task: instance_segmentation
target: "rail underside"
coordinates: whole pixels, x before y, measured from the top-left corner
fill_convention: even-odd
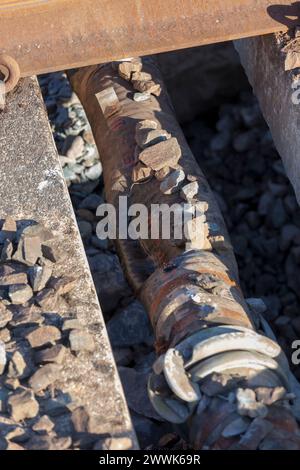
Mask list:
[[[115,60],[131,56],[146,55],[240,38],[266,34],[286,29],[298,23],[300,7],[298,1],[292,5],[290,1],[281,0],[277,6],[270,0],[212,0],[208,2],[204,0],[165,0],[161,2],[154,0],[143,2],[136,0],[84,0],[0,0],[0,23],[1,37],[0,54],[5,53],[14,58],[19,64],[22,76],[26,76]]]

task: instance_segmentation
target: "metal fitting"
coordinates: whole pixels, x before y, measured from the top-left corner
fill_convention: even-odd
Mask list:
[[[0,72],[3,76],[3,80],[5,84],[5,93],[7,93],[13,90],[17,84],[20,78],[20,69],[18,63],[11,57],[5,54],[0,54]]]

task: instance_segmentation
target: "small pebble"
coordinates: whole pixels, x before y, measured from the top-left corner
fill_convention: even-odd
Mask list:
[[[147,93],[143,93],[137,92],[133,94],[133,100],[136,102],[141,102],[148,101],[151,97],[151,95]]]
[[[49,348],[41,350],[36,352],[34,357],[36,364],[51,363],[62,364],[64,360],[66,353],[66,349],[63,345],[59,344]]]
[[[180,190],[180,186],[183,181],[184,181],[185,177],[185,173],[181,170],[174,170],[161,182],[160,187],[160,191],[164,194],[169,195],[174,193]]]
[[[256,401],[256,396],[255,392],[251,389],[246,389],[238,388],[236,392],[237,408],[238,413],[243,416],[248,416],[252,418],[259,417],[265,417],[268,411],[266,407],[263,403]]]
[[[84,145],[85,147],[84,141],[81,136],[76,136],[72,141],[71,145],[70,146],[66,152],[66,157],[74,161],[80,158],[82,155],[84,151]]]
[[[0,328],[4,328],[11,320],[13,316],[11,311],[7,309],[5,305],[1,303],[0,304]]]
[[[102,166],[100,162],[97,163],[91,167],[85,170],[85,174],[87,178],[93,181],[99,179],[102,173]]]
[[[199,189],[199,185],[197,181],[195,181],[186,185],[181,188],[181,196],[188,202],[192,201],[198,193]]]
[[[142,149],[144,149],[148,147],[156,144],[163,141],[167,140],[171,138],[171,133],[170,135],[167,131],[160,129],[142,129],[138,131],[136,131],[135,138],[137,145]]]
[[[12,303],[13,304],[17,305],[24,304],[29,300],[32,298],[33,294],[32,288],[28,285],[24,284],[16,284],[18,285],[13,285],[9,286],[9,297]]]
[[[0,343],[0,376],[3,373],[6,365],[7,360],[6,358],[6,354],[5,345],[1,340]]]
[[[151,168],[148,167],[140,162],[138,162],[134,167],[132,171],[132,182],[134,183],[146,180],[147,179],[151,176],[153,172],[152,172]]]
[[[38,433],[49,433],[53,430],[54,426],[54,422],[46,415],[42,415],[38,420],[32,427],[33,431],[37,432]]]
[[[12,217],[8,216],[4,221],[0,231],[0,244],[4,243],[6,241],[4,240],[14,241],[16,237],[17,227],[16,222]]]
[[[17,422],[22,421],[26,419],[34,418],[38,414],[39,410],[39,403],[35,400],[33,391],[29,390],[20,390],[9,396],[8,401],[8,409],[10,413],[12,418]]]
[[[140,72],[142,69],[142,64],[140,61],[136,60],[131,60],[133,61],[124,61],[118,64],[118,71],[121,78],[123,78],[128,81],[130,80],[133,73],[136,72]]]
[[[34,292],[38,292],[42,290],[46,285],[52,274],[52,268],[49,266],[40,266],[36,265],[29,269],[29,276],[31,285]]]
[[[61,369],[59,365],[55,364],[46,364],[37,370],[31,377],[28,382],[30,387],[32,388],[35,393],[45,390],[48,386],[53,384],[59,377]]]
[[[178,161],[181,156],[181,149],[176,138],[172,137],[170,139],[160,142],[155,145],[146,148],[139,153],[139,160],[147,166],[156,171],[158,171],[167,166],[174,167],[174,165],[177,165]]]
[[[15,351],[12,356],[9,362],[8,371],[8,377],[13,378],[23,378],[25,372],[27,367],[26,361],[25,361],[23,356],[22,355],[19,351]]]
[[[160,96],[161,92],[161,85],[151,80],[149,81],[133,80],[132,82],[134,89],[141,93],[147,93],[152,94],[156,96]]]

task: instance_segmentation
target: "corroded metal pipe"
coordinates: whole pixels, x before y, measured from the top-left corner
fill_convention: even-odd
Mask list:
[[[282,159],[287,175],[293,186],[299,205],[300,203],[300,180],[299,147],[300,143],[299,136],[299,123],[300,119],[299,104],[299,77],[298,68],[294,71],[285,71],[285,56],[282,51],[276,35],[268,35],[261,37],[235,41],[235,46],[240,56],[241,62],[243,66],[259,102],[261,110],[270,129],[276,148]]]
[[[120,77],[117,62],[78,70],[70,74],[71,83],[84,106],[91,124],[102,162],[107,201],[119,208],[119,196],[125,196],[130,204],[141,202],[149,209],[155,204],[183,204],[183,196],[179,191],[169,194],[162,193],[161,186],[170,173],[165,167],[169,156],[162,151],[161,143],[154,143],[156,170],[151,162],[146,167],[149,177],[137,182],[132,178],[142,155],[136,143],[137,124],[150,121],[176,139],[180,147],[180,159],[172,168],[184,174],[183,187],[196,181],[198,189],[192,204],[205,206],[203,229],[204,240],[191,240],[188,248],[173,236],[169,239],[145,237],[137,241],[117,240],[116,245],[128,278],[148,311],[155,333],[158,357],[149,380],[149,395],[154,407],[165,419],[178,425],[195,448],[270,448],[275,445],[286,448],[300,448],[298,429],[290,407],[292,385],[287,361],[278,344],[264,334],[264,320],[247,305],[240,290],[237,266],[224,222],[213,195],[186,142],[178,123],[155,61],[151,57],[142,60],[142,71],[151,75],[154,83],[161,86],[162,91],[142,102],[133,101],[134,90],[131,81]],[[160,176],[159,167],[167,176]]]
[[[22,76],[26,76],[87,65],[123,58],[125,50],[126,56],[149,54],[179,49],[244,37],[254,36],[287,29],[298,21],[289,17],[299,16],[299,7],[291,5],[289,0],[281,0],[278,6],[271,0],[191,0],[149,0],[145,1],[129,0],[0,0],[0,28],[1,32],[0,53],[8,54],[18,62]]]

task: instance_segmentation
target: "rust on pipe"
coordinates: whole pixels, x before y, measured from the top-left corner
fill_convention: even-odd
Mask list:
[[[289,402],[293,386],[287,361],[278,344],[263,333],[263,324],[256,313],[249,309],[240,289],[237,266],[224,221],[208,184],[194,158],[177,121],[156,62],[151,58],[143,58],[141,71],[151,74],[154,84],[160,84],[162,90],[159,96],[151,96],[145,102],[135,102],[133,84],[119,76],[117,62],[72,71],[69,75],[73,87],[82,102],[93,130],[103,167],[106,199],[119,210],[119,196],[127,198],[128,204],[143,203],[149,209],[154,204],[182,204],[182,195],[178,192],[168,195],[161,192],[157,173],[139,184],[133,184],[132,175],[138,159],[136,140],[137,124],[146,120],[151,121],[177,139],[182,153],[176,167],[184,172],[186,182],[197,182],[199,188],[195,201],[205,205],[205,240],[188,248],[173,236],[169,239],[143,237],[138,241],[116,240],[116,245],[128,278],[147,310],[154,329],[158,357],[149,380],[149,396],[154,407],[166,420],[178,424],[194,448],[228,449],[279,448],[300,448],[299,430]],[[228,428],[241,419],[245,429],[236,433],[229,432]],[[270,399],[262,398],[263,393],[267,393]]]
[[[0,52],[9,55],[18,62],[22,76],[26,76],[104,62],[134,56],[151,54],[269,33],[287,29],[297,23],[299,15],[299,7],[291,5],[291,1],[281,0],[278,6],[271,0],[174,0],[159,1],[155,0],[35,0],[0,0],[0,29],[1,33]]]

